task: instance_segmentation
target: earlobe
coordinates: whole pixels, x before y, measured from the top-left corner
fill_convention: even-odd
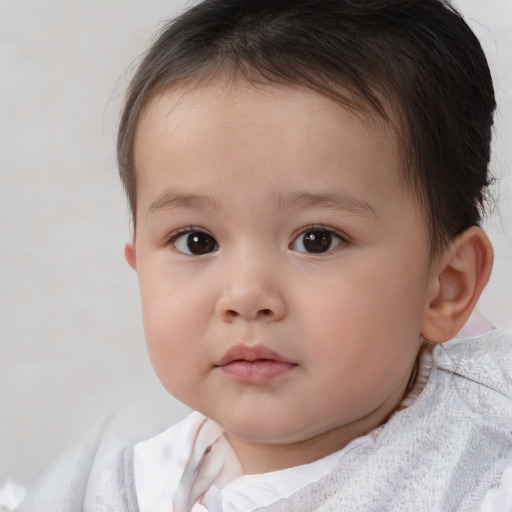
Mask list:
[[[492,246],[485,232],[480,227],[471,227],[465,231],[454,240],[439,259],[434,274],[431,288],[433,291],[428,299],[421,333],[426,339],[436,342],[444,342],[454,337],[467,321],[490,277],[493,261],[493,251]]]
[[[125,258],[129,265],[135,270],[136,270],[136,256],[135,243],[136,242],[132,241],[125,245],[124,252]]]

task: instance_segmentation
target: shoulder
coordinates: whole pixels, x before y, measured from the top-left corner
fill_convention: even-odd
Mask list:
[[[137,510],[133,478],[133,448],[136,443],[155,434],[184,415],[184,409],[165,395],[160,398],[152,395],[152,400],[135,398],[112,415],[98,424],[91,434],[81,443],[60,456],[38,481],[28,489],[27,496],[16,512],[84,512],[102,510],[113,512],[131,512]]]
[[[472,338],[462,339],[455,339],[437,347],[434,352],[434,363],[438,370],[447,373],[471,383],[493,390],[509,399],[512,395],[512,329],[497,329],[483,335]]]
[[[97,452],[89,474],[89,478],[84,494],[82,512],[93,512],[100,510],[107,509],[111,512],[138,512],[137,499],[135,491],[133,465],[133,447],[110,440],[101,444]]]
[[[90,473],[103,433],[104,425],[95,429],[91,435],[76,447],[63,453],[29,490],[26,497],[17,511],[22,512],[32,512],[36,510],[40,512],[81,512],[83,501]]]
[[[74,448],[62,454],[52,466],[29,491],[17,512],[84,512],[102,510],[113,512],[137,512],[137,507],[133,481],[133,448],[119,437],[106,436],[103,430],[99,429],[94,434]]]
[[[132,447],[124,443],[119,439],[106,438],[103,429],[97,429],[95,433],[76,447],[62,454],[52,466],[29,491],[17,512],[86,512],[90,510],[108,510],[112,512],[135,512],[137,507],[133,492]]]

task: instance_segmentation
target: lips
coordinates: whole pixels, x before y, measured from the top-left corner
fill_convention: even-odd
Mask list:
[[[254,384],[263,384],[294,369],[298,365],[288,360],[276,352],[263,345],[252,346],[238,345],[228,350],[224,356],[214,365],[223,373],[237,380]]]

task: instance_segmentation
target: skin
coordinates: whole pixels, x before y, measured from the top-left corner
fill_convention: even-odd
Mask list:
[[[246,473],[264,472],[310,462],[344,447],[349,441],[381,424],[400,402],[407,389],[418,351],[429,307],[439,290],[436,267],[430,262],[426,221],[411,190],[401,180],[401,160],[395,136],[386,126],[360,118],[314,92],[270,85],[257,88],[243,83],[227,84],[221,81],[190,91],[169,90],[154,98],[142,112],[135,143],[135,163],[137,171],[137,228],[135,240],[125,248],[127,260],[138,272],[148,350],[155,369],[164,386],[180,400],[221,424]],[[276,376],[249,383],[217,366],[229,348],[265,346],[290,365]],[[313,231],[330,237],[331,243],[324,252],[310,253],[304,233]],[[190,231],[197,233],[211,245],[204,254],[187,254]]]

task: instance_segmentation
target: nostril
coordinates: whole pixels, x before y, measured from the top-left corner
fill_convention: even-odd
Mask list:
[[[221,315],[224,320],[229,322],[233,321],[239,317],[243,318],[247,320],[270,320],[274,319],[275,315],[275,311],[271,308],[253,309],[251,308],[246,311],[244,310],[231,309],[227,309],[223,310]]]

